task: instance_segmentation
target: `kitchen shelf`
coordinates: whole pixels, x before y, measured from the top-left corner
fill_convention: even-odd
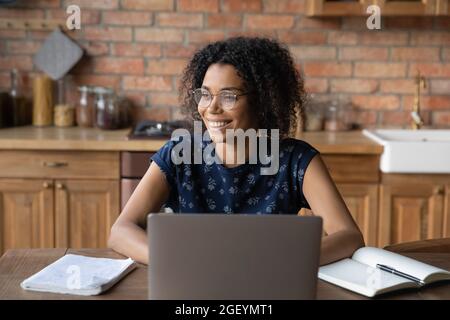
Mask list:
[[[381,16],[446,16],[450,15],[450,0],[394,0],[396,1],[385,0],[307,0],[307,15],[319,17],[336,16],[368,16],[367,7],[371,5],[377,5],[381,8]]]

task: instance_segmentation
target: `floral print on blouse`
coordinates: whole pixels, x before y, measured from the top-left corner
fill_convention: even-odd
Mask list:
[[[183,164],[175,165],[171,159],[171,152],[175,145],[185,138],[193,140],[191,136],[183,136],[176,140],[170,140],[151,158],[164,173],[170,186],[170,196],[164,205],[179,213],[223,213],[270,214],[297,214],[301,208],[310,208],[302,192],[303,178],[308,165],[313,157],[320,152],[304,141],[291,138],[287,138],[280,141],[279,150],[279,171],[273,175],[261,175],[261,163],[254,164],[246,163],[230,169],[218,163],[207,164],[203,160],[201,164]],[[204,151],[209,141],[204,141],[200,143]]]

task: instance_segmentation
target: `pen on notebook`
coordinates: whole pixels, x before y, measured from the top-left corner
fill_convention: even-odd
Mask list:
[[[421,280],[420,279],[410,275],[402,272],[390,267],[385,265],[377,264],[376,267],[382,270],[396,275],[410,280],[415,282],[421,285],[425,284],[425,282]]]

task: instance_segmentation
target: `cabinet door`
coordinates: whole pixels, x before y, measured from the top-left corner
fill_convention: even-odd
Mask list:
[[[56,247],[84,248],[106,248],[110,229],[119,214],[119,183],[115,180],[57,180],[55,183],[55,191]]]
[[[50,248],[54,246],[54,225],[53,190],[51,181],[28,179],[0,179],[0,254],[9,249],[18,248]]]
[[[450,184],[447,184],[444,190],[445,194],[444,195],[444,222],[443,237],[450,237]]]
[[[339,184],[337,186],[349,210],[357,224],[363,234],[365,242],[367,246],[377,246],[377,227],[378,205],[378,184]]]
[[[441,185],[431,184],[415,184],[409,185],[381,185],[380,194],[380,208],[379,235],[379,246],[383,247],[391,244],[442,237],[443,225],[443,212],[444,196]]]

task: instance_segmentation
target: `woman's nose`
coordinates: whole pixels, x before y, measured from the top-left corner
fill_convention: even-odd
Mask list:
[[[212,100],[210,106],[208,107],[208,111],[212,113],[219,113],[221,110],[220,104],[220,100],[219,95],[215,95],[217,96],[212,96]]]

